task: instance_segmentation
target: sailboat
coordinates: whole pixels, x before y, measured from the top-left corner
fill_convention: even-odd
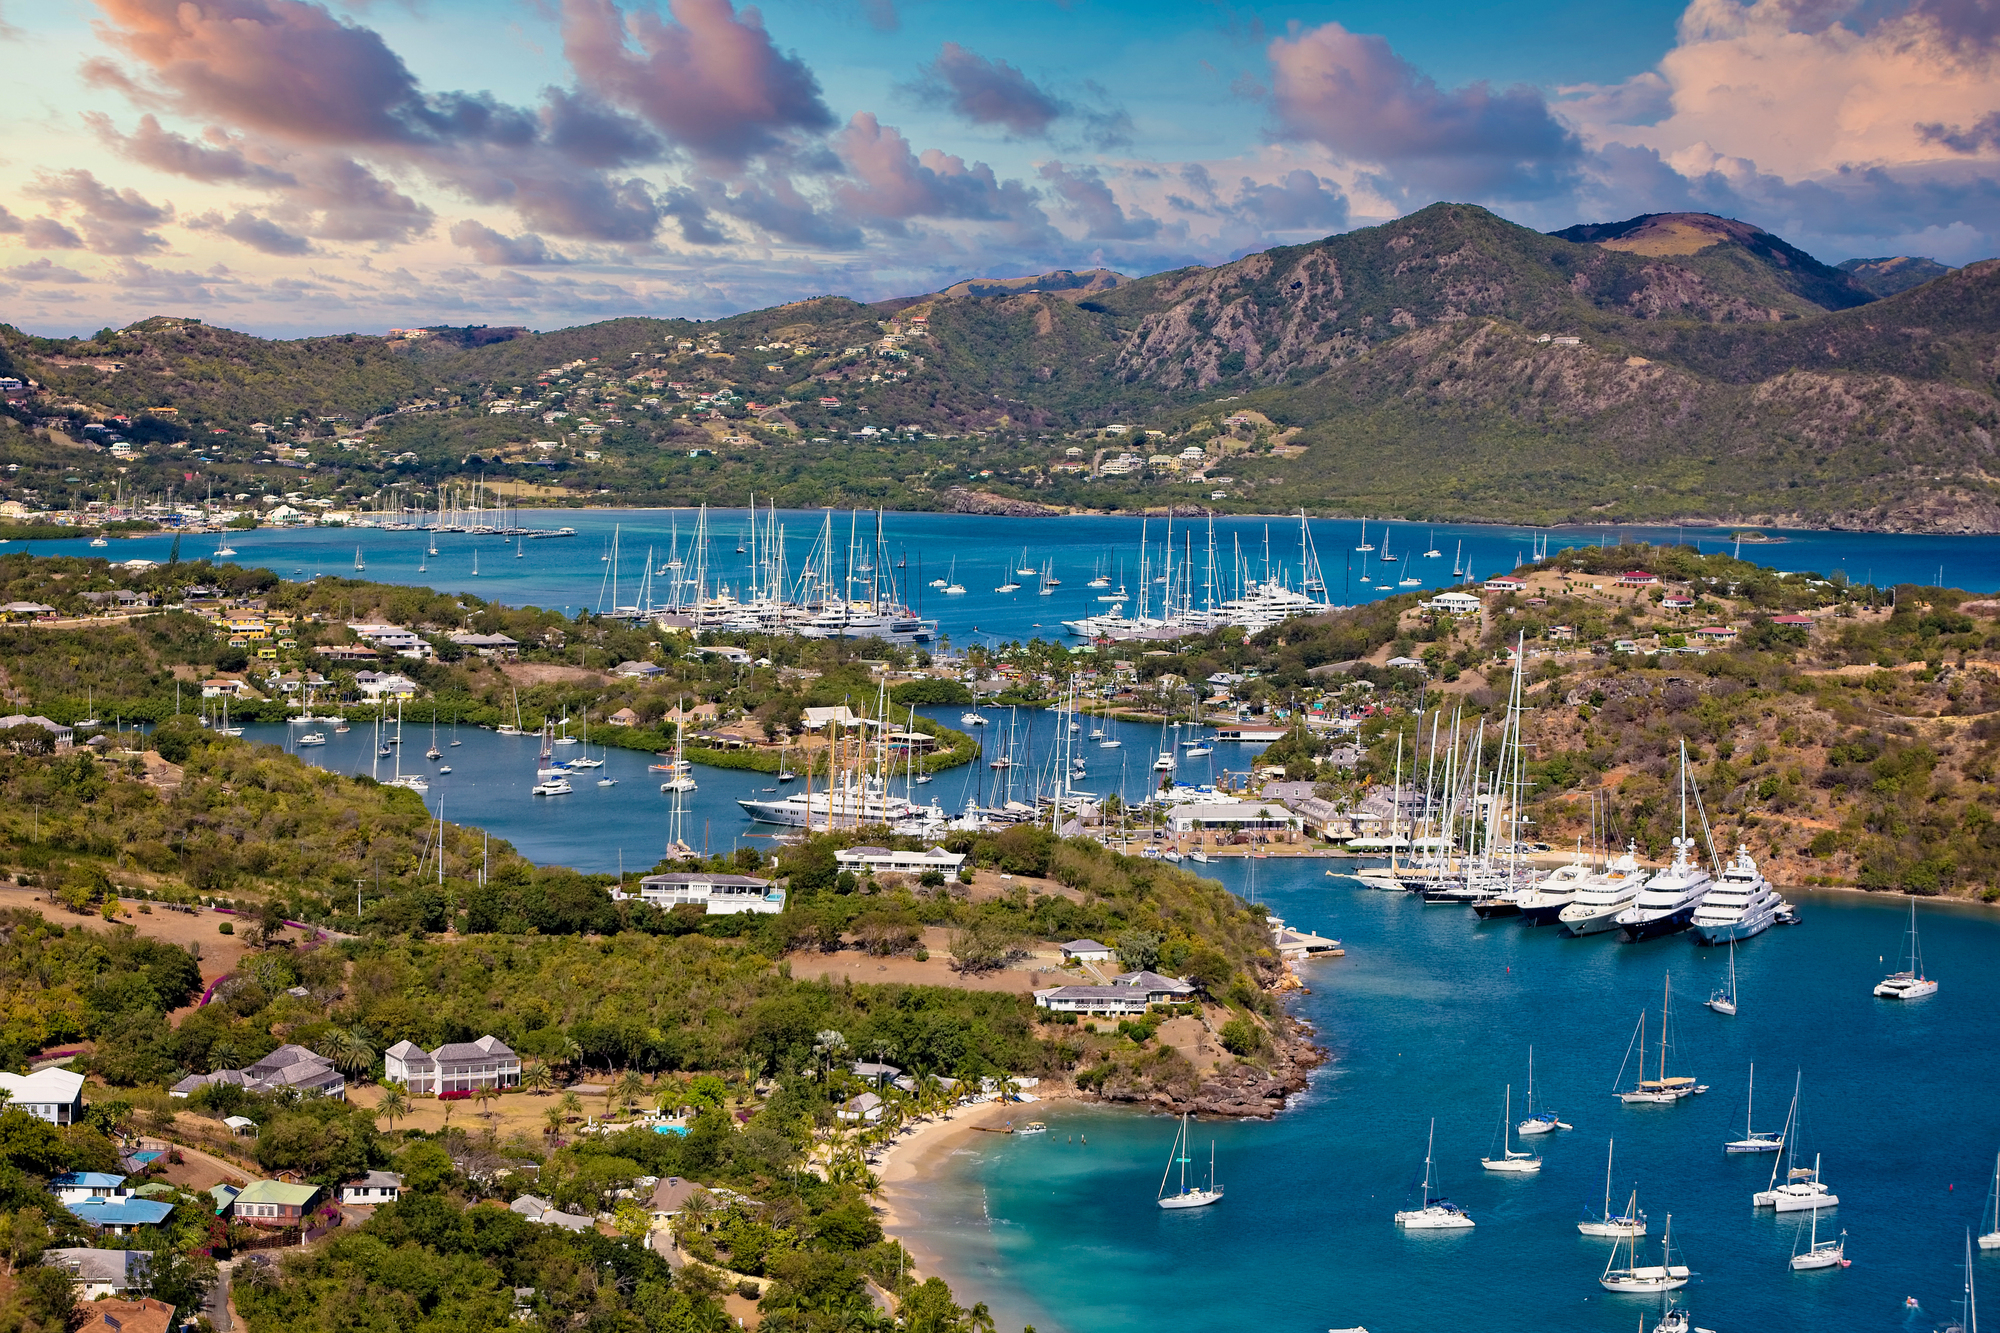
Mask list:
[[[478,566],[478,552],[476,546],[472,553],[472,560],[471,577],[477,577],[479,573]]]
[[[1964,1298],[1961,1304],[1961,1316],[1946,1326],[1940,1333],[1977,1333],[1976,1295],[1972,1259],[1972,1243],[1969,1231],[1966,1240],[1964,1269],[1965,1273]],[[1914,1297],[1910,1303],[1914,1305]]]
[[[213,558],[220,560],[237,555],[237,550],[228,544],[226,531],[218,536],[218,544]]]
[[[357,573],[365,570],[365,565],[362,554],[361,547],[357,545],[355,556],[354,568]]]
[[[1704,1004],[1713,1011],[1730,1016],[1737,1015],[1737,990],[1734,960],[1734,940],[1732,936],[1729,947],[1728,978],[1726,988],[1716,990]]]
[[[425,755],[426,759],[435,762],[443,758],[442,753],[437,744],[435,709],[433,709],[432,734],[430,746]]]
[[[1462,539],[1455,549],[1453,572],[1453,576],[1462,576],[1463,572],[1461,568],[1462,560]]]
[[[1782,1151],[1786,1134],[1767,1131],[1755,1131],[1753,1127],[1754,1101],[1754,1063],[1749,1066],[1749,1081],[1746,1105],[1745,1138],[1725,1143],[1725,1153],[1753,1153]]]
[[[1422,1204],[1419,1208],[1398,1211],[1394,1216],[1395,1223],[1406,1230],[1417,1229],[1455,1230],[1472,1228],[1476,1223],[1465,1211],[1445,1198],[1433,1194],[1433,1164],[1435,1125],[1434,1118],[1431,1122],[1426,1152]]]
[[[1509,1137],[1511,1132],[1511,1084],[1506,1091],[1501,1122],[1502,1142],[1502,1153],[1498,1158],[1486,1157],[1481,1158],[1483,1167],[1489,1171],[1519,1174],[1539,1173],[1543,1159],[1529,1152],[1511,1150]]]
[[[1430,548],[1424,552],[1424,558],[1441,558],[1442,554],[1440,550],[1436,548],[1435,539],[1435,532],[1432,528],[1431,533]]]
[[[1034,577],[1039,571],[1028,562],[1026,548],[1024,547],[1019,561],[1015,570],[1015,574],[1020,577]]]
[[[1708,1086],[1700,1084],[1691,1076],[1667,1076],[1666,1071],[1670,1014],[1671,976],[1669,972],[1665,983],[1659,1041],[1660,1053],[1657,1078],[1649,1080],[1644,1078],[1645,1066],[1644,1046],[1645,1012],[1641,1012],[1637,1032],[1639,1055],[1639,1079],[1631,1089],[1617,1094],[1625,1104],[1668,1104],[1694,1094],[1705,1092]]]
[[[1623,1268],[1616,1267],[1618,1250],[1615,1245],[1599,1284],[1609,1291],[1646,1294],[1676,1290],[1686,1285],[1692,1275],[1686,1266],[1673,1264],[1671,1250],[1671,1215],[1668,1215],[1663,1241],[1660,1265],[1641,1266],[1636,1263],[1636,1236],[1623,1237],[1629,1260]]]
[[[671,762],[669,780],[661,783],[659,788],[662,793],[692,792],[698,789],[689,765],[684,756],[685,710],[678,700],[676,711],[682,715],[682,721],[676,723],[675,745]]]
[[[1811,1230],[1808,1249],[1794,1253],[1789,1260],[1789,1266],[1794,1271],[1804,1271],[1851,1266],[1844,1255],[1845,1230],[1841,1232],[1838,1238],[1821,1243],[1817,1241],[1817,1210],[1811,1215]]]
[[[1385,525],[1381,551],[1377,558],[1381,563],[1396,563],[1401,558],[1393,554],[1389,550],[1387,534],[1389,527]]]
[[[1993,1249],[2000,1248],[2000,1156],[1996,1156],[1996,1166],[1991,1203],[1992,1228],[1978,1236],[1978,1244],[1981,1249]]]
[[[1909,968],[1891,974],[1873,989],[1876,997],[1906,1000],[1928,997],[1938,991],[1940,983],[1925,976],[1921,957],[1916,918],[1916,899],[1912,895],[1910,921],[1904,955],[1909,961]]]
[[[1839,1200],[1820,1179],[1820,1164],[1817,1154],[1812,1168],[1796,1168],[1796,1134],[1800,1096],[1801,1075],[1788,1116],[1784,1133],[1786,1155],[1782,1162],[1785,1168],[1785,1184],[1777,1184],[1777,1177],[1781,1162],[1774,1161],[1771,1178],[1766,1190],[1753,1195],[1753,1207],[1772,1207],[1778,1213],[1836,1207]]]
[[[1224,1189],[1215,1181],[1214,1142],[1211,1146],[1211,1167],[1207,1188],[1190,1188],[1187,1182],[1188,1115],[1183,1113],[1166,1170],[1163,1175],[1157,1202],[1159,1208],[1171,1210],[1197,1208],[1221,1202]],[[1179,1188],[1174,1194],[1167,1193],[1166,1184],[1177,1163],[1180,1169]]]
[[[1516,1131],[1523,1136],[1549,1133],[1559,1129],[1571,1129],[1570,1125],[1561,1121],[1555,1113],[1546,1109],[1536,1112],[1534,1103],[1533,1047],[1529,1049],[1528,1116],[1516,1126]]]
[[[1361,523],[1361,542],[1354,548],[1357,552],[1366,553],[1375,551],[1374,546],[1368,543],[1366,535],[1366,522],[1365,517]]]
[[[1623,1215],[1613,1216],[1609,1208],[1614,1140],[1608,1140],[1604,1205],[1601,1217],[1588,1214],[1577,1225],[1580,1234],[1602,1237],[1626,1237],[1646,1234],[1646,1222],[1643,1214],[1636,1209],[1636,1188]]]
[[[943,591],[947,595],[963,595],[966,589],[955,581],[955,558],[954,556]]]

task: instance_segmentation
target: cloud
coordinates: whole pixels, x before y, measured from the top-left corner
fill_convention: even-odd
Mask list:
[[[1012,221],[1046,228],[1046,219],[1034,201],[1034,194],[1018,181],[999,182],[990,167],[932,149],[917,155],[897,128],[881,125],[872,113],[862,112],[834,139],[835,146],[852,176],[836,188],[838,198],[851,215],[878,220],[899,220],[922,217],[988,221]]]
[[[94,252],[118,255],[132,255],[167,249],[163,236],[147,229],[172,219],[172,205],[154,205],[130,188],[121,190],[103,185],[87,170],[73,169],[57,173],[43,172],[22,188],[25,194],[65,207],[80,209],[85,242]]]
[[[1004,126],[1011,134],[1027,137],[1043,135],[1068,108],[1062,100],[1034,84],[1023,72],[1003,60],[990,59],[948,40],[935,60],[923,69],[924,79],[916,88],[930,101],[946,107],[973,124]]]
[[[33,283],[79,284],[90,281],[81,273],[72,269],[56,265],[50,260],[43,258],[16,267],[0,270],[0,274],[20,282]]]
[[[1235,203],[1236,212],[1264,228],[1275,231],[1316,231],[1330,234],[1345,226],[1349,218],[1348,199],[1336,184],[1302,168],[1286,172],[1276,183],[1258,183],[1243,177]]]
[[[1352,33],[1335,22],[1290,37],[1274,39],[1266,50],[1273,72],[1272,105],[1284,134],[1318,142],[1353,161],[1378,165],[1403,191],[1452,197],[1539,198],[1559,192],[1571,183],[1582,148],[1573,133],[1552,114],[1539,91],[1523,86],[1497,90],[1481,82],[1448,91],[1397,55],[1382,37]]]
[[[471,250],[482,264],[498,266],[534,266],[567,263],[566,257],[552,251],[546,245],[542,237],[531,232],[516,237],[503,234],[469,218],[454,225],[449,234],[453,243]]]
[[[271,187],[296,184],[295,176],[249,159],[240,143],[232,142],[221,129],[210,129],[211,146],[205,146],[179,134],[164,129],[152,113],[142,116],[136,133],[129,136],[119,133],[109,117],[100,112],[87,112],[84,118],[101,138],[124,157],[163,172],[206,183],[235,182]]]
[[[300,182],[277,211],[310,230],[315,238],[332,241],[389,244],[406,242],[428,233],[435,219],[431,208],[389,184],[366,165],[342,154],[315,152],[301,155],[291,164]]]
[[[2000,112],[1992,112],[1984,116],[1967,129],[1954,125],[1949,127],[1937,122],[1916,125],[1916,130],[1925,142],[1938,144],[1956,153],[1970,155],[1986,150],[2000,150]]]
[[[25,225],[22,220],[3,205],[0,205],[0,234],[18,234],[23,231]]]
[[[737,168],[753,157],[780,148],[793,132],[826,130],[835,124],[814,76],[801,58],[778,52],[754,7],[736,11],[729,0],[669,0],[672,23],[644,10],[625,16],[612,0],[564,0],[562,25],[565,53],[582,82],[604,97],[634,110],[658,131],[707,162]]]
[[[1088,238],[1094,240],[1149,241],[1160,232],[1161,223],[1149,217],[1129,217],[1095,167],[1069,167],[1058,160],[1041,165],[1039,172],[1072,214],[1085,224]]]
[[[209,212],[188,220],[186,224],[190,229],[224,235],[264,254],[291,256],[310,253],[313,247],[306,237],[292,234],[270,220],[256,215],[246,210],[239,210],[226,220],[219,212]]]
[[[24,242],[30,249],[84,249],[85,242],[81,236],[55,219],[43,215],[27,220],[23,228]]]

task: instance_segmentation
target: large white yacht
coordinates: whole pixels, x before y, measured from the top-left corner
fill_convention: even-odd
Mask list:
[[[1588,883],[1592,873],[1580,854],[1576,860],[1553,871],[1539,882],[1521,893],[1517,900],[1522,924],[1530,926],[1540,926],[1554,922],[1564,908],[1574,902],[1582,887]]]
[[[1576,891],[1574,901],[1560,910],[1557,919],[1566,933],[1579,937],[1617,929],[1616,918],[1635,900],[1649,873],[1637,864],[1635,843],[1628,842],[1626,851],[1611,861],[1603,871],[1590,875]]]
[[[1672,842],[1674,853],[1668,868],[1651,877],[1637,895],[1632,904],[1614,918],[1623,939],[1630,942],[1676,933],[1688,927],[1695,912],[1715,883],[1709,872],[1694,860],[1694,840],[1686,837],[1676,837]]]
[[[880,783],[872,780],[864,784],[848,784],[833,791],[796,792],[782,798],[769,800],[741,799],[737,801],[755,821],[792,827],[893,824],[912,819],[942,822],[948,817],[935,801],[927,807],[884,791]]]
[[[1700,943],[1710,945],[1750,939],[1770,927],[1783,900],[1761,875],[1746,846],[1741,845],[1691,919],[1692,930]]]

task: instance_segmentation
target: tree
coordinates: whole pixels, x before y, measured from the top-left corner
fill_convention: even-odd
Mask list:
[[[473,1090],[473,1098],[480,1108],[482,1113],[490,1123],[492,1119],[491,1103],[500,1095],[497,1088],[489,1084],[482,1083]]]
[[[1153,932],[1133,930],[1121,933],[1117,945],[1117,952],[1121,963],[1130,971],[1154,970],[1158,965],[1164,936]]]
[[[651,1230],[652,1219],[649,1213],[634,1200],[621,1200],[614,1211],[613,1227],[621,1237],[635,1244],[642,1243]]]
[[[558,1108],[566,1119],[576,1119],[582,1115],[582,1104],[580,1096],[574,1091],[570,1090],[563,1093],[558,1102]]]
[[[378,1103],[376,1109],[376,1115],[390,1119],[392,1132],[396,1122],[410,1114],[411,1105],[400,1084],[390,1083],[385,1085],[384,1095]]]
[[[318,1053],[332,1061],[341,1072],[350,1078],[357,1079],[372,1068],[376,1054],[371,1038],[365,1030],[357,1025],[346,1029],[335,1029],[322,1038],[317,1047]],[[282,918],[278,926],[282,929]]]
[[[646,1089],[644,1077],[637,1070],[627,1070],[619,1078],[613,1087],[618,1100],[629,1114],[633,1107],[645,1097]]]
[[[545,1137],[552,1139],[558,1136],[564,1127],[565,1119],[562,1108],[557,1105],[550,1105],[545,1111],[543,1116]]]
[[[553,1074],[547,1063],[539,1060],[529,1060],[524,1065],[520,1080],[520,1086],[523,1090],[540,1095],[552,1091],[554,1087],[554,1079]]]

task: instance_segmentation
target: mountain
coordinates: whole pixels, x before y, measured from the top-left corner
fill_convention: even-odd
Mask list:
[[[1475,206],[1444,203],[1373,228],[1132,280],[1104,269],[962,282],[938,292],[867,304],[829,295],[710,322],[631,317],[546,333],[471,328],[394,341],[362,334],[274,343],[187,320],[156,319],[96,340],[41,339],[0,327],[0,363],[45,385],[40,412],[125,412],[160,436],[202,440],[218,488],[261,478],[253,420],[325,436],[312,417],[380,418],[368,447],[329,457],[317,479],[366,491],[392,478],[425,485],[464,472],[531,478],[638,503],[742,503],[751,490],[785,504],[936,506],[974,470],[981,490],[1012,499],[1105,510],[1199,504],[1257,513],[1296,508],[1420,519],[1616,523],[1693,521],[2000,532],[1995,344],[2000,338],[2000,260],[1974,264],[1878,299],[1869,265],[1836,270],[1756,226],[1701,214],[1656,214],[1539,234]],[[1073,443],[1087,459],[1114,441],[1080,439],[1116,422],[1209,451],[1196,486],[1159,472],[1099,477],[1051,467]],[[535,456],[528,441],[597,428],[595,451]],[[134,457],[127,488],[180,482],[151,451]],[[43,496],[58,497],[74,465],[67,454]],[[538,417],[503,414],[514,399]],[[164,425],[144,409],[175,408]]]
[[[1857,258],[1844,261],[1835,267],[1848,274],[1851,282],[1877,297],[1894,295],[1942,276],[1952,271],[1950,267],[1928,258],[1902,256],[1866,259]]]

